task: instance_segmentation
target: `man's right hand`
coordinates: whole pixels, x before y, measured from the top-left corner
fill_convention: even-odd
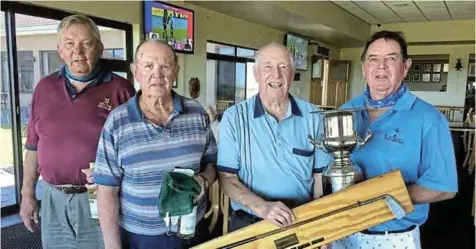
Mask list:
[[[265,202],[264,206],[261,209],[257,214],[260,217],[267,220],[276,225],[282,227],[290,225],[294,223],[296,219],[295,215],[291,209],[290,209],[281,202]]]
[[[39,217],[37,200],[33,195],[31,196],[26,196],[28,197],[23,196],[20,208],[20,216],[25,226],[29,231],[33,233],[34,231],[33,227],[32,220],[37,224],[39,223]]]

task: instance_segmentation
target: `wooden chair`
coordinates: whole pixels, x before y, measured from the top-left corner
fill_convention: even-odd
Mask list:
[[[463,134],[463,143],[466,154],[463,164],[463,168],[464,167],[468,166],[468,171],[471,175],[472,174],[475,167],[476,162],[474,157],[474,153],[476,145],[475,136],[475,131],[473,130],[471,131],[464,131]],[[471,109],[468,112],[467,117],[465,121],[467,123],[474,123],[474,117],[473,108],[469,108]]]
[[[230,105],[230,104],[234,103],[231,101],[217,101],[216,106],[216,112],[222,114]]]
[[[230,200],[229,198],[224,192],[220,191],[220,208],[223,215],[223,225],[222,229],[223,235],[227,234],[229,229],[229,220],[230,212],[229,214],[230,208]]]
[[[209,199],[211,203],[211,207],[210,208],[207,212],[204,217],[206,219],[210,217],[211,215],[211,219],[209,227],[209,232],[212,233],[216,226],[218,219],[220,204],[220,193],[218,181],[217,179],[210,187],[209,190]]]
[[[450,122],[454,121],[455,108],[442,106],[436,106],[439,110],[447,119]]]

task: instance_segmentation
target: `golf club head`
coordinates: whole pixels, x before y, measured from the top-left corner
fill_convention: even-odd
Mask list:
[[[384,200],[396,219],[402,219],[406,214],[403,208],[392,196],[388,195],[387,194],[384,198]]]

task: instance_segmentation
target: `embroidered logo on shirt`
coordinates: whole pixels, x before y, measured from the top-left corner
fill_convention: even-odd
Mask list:
[[[112,106],[109,104],[110,100],[110,99],[106,97],[103,102],[99,102],[98,107],[110,111],[112,110]]]
[[[385,133],[384,139],[395,143],[402,144],[403,146],[404,140],[400,137],[398,137],[398,134],[402,131],[398,128],[396,128],[395,130],[394,128],[395,134],[391,136],[386,134]]]

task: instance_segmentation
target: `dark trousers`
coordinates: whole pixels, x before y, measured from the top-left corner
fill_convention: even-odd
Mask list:
[[[121,232],[122,248],[125,249],[187,249],[202,243],[210,239],[210,234],[206,222],[202,220],[197,225],[194,238],[190,239],[181,239],[174,235],[167,235],[165,234],[152,236],[146,235],[142,235],[129,232],[121,228]]]
[[[242,228],[258,222],[262,220],[262,219],[258,217],[248,213],[246,211],[240,210],[234,210],[231,215],[230,217],[229,228],[229,232],[232,232]]]

